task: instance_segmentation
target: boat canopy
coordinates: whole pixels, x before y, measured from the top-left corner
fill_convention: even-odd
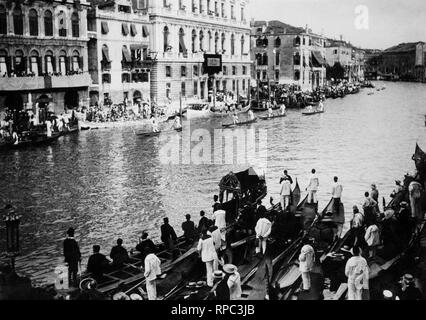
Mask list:
[[[261,181],[258,175],[252,167],[246,170],[238,173],[231,172],[222,178],[219,184],[221,191],[228,191],[240,193],[243,193],[251,188],[256,187]]]

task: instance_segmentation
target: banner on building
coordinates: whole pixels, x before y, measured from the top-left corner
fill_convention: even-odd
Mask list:
[[[203,63],[204,69],[204,73],[207,73],[209,76],[214,74],[219,73],[222,71],[222,55],[218,54],[205,54],[204,57],[204,65]]]

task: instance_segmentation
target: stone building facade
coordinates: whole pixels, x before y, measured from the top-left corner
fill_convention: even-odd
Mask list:
[[[250,27],[247,7],[248,0],[143,0],[134,2],[134,6],[139,10],[148,14],[151,23],[150,38],[150,50],[154,62],[151,73],[151,97],[160,104],[178,101],[181,95],[186,99],[206,100],[215,84],[217,90],[224,90],[243,95],[248,91],[250,80]],[[223,71],[216,75],[214,79],[204,74],[203,63],[205,53],[216,53],[222,55]]]
[[[387,49],[382,52],[377,67],[378,75],[385,80],[396,80],[417,81],[422,82],[426,81],[426,76],[425,72],[426,66],[426,43],[422,42],[417,42],[413,43],[403,43]]]
[[[299,28],[277,21],[256,21],[252,23],[251,34],[251,57],[254,62],[252,69],[252,77],[262,82],[268,82],[279,84],[296,84],[300,86],[302,90],[312,90],[325,84],[326,73],[325,62],[325,38],[319,35],[313,33],[307,28]]]
[[[66,109],[70,109],[86,104],[88,99],[88,88],[91,82],[90,76],[88,72],[87,35],[86,27],[88,3],[84,1],[0,1],[0,112],[7,108],[20,109],[24,108],[32,109],[36,116],[44,117],[49,110],[58,113],[63,113]]]
[[[98,3],[93,2],[93,7],[88,12],[88,36],[90,40],[88,44],[89,68],[93,83],[89,88],[90,104],[93,105],[98,102],[102,104],[130,102],[148,101],[150,97],[150,69],[149,40],[150,28],[149,17],[146,12],[134,10],[132,0],[120,0],[118,1],[109,1]]]
[[[329,66],[333,66],[338,62],[345,70],[345,78],[350,81],[364,81],[365,61],[365,51],[361,49],[355,47],[351,44],[343,40],[336,40],[328,39],[326,43],[326,61]]]

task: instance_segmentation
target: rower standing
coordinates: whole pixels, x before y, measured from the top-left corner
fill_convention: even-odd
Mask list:
[[[324,106],[322,100],[320,100],[318,107],[318,111],[323,112],[324,110]]]
[[[248,112],[248,116],[250,121],[254,120],[254,114],[252,110],[249,110]]]
[[[273,110],[270,103],[268,103],[268,117],[273,117]]]
[[[233,121],[233,124],[237,124],[239,123],[239,119],[236,112],[234,112],[232,117]]]
[[[314,169],[312,169],[312,173],[310,178],[308,187],[306,189],[308,192],[308,203],[312,203],[316,204],[317,202],[317,197],[316,195],[318,190],[319,184],[319,180],[316,174],[316,170]]]
[[[340,210],[341,196],[343,191],[343,187],[342,186],[338,181],[338,177],[336,175],[334,178],[334,183],[332,188],[333,208],[333,212],[334,214],[338,214]]]
[[[152,128],[153,132],[159,132],[158,125],[158,123],[155,117],[153,116],[152,115],[151,120]]]
[[[281,115],[285,115],[286,113],[286,107],[284,103],[282,103],[280,107]]]
[[[161,262],[160,260],[153,252],[148,249],[148,255],[145,257],[144,264],[145,269],[144,274],[146,281],[146,289],[148,296],[148,300],[157,300],[157,296],[156,283],[157,276],[161,275],[161,266],[160,268]]]
[[[182,128],[182,125],[180,116],[177,115],[175,118],[174,123],[173,125],[175,129],[179,129]]]

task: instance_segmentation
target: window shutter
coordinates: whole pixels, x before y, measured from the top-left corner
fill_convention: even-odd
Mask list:
[[[14,71],[12,72],[16,72],[16,58],[14,55],[12,58],[11,69]]]
[[[6,65],[7,73],[9,74],[11,71],[11,58],[12,57],[8,56],[6,58]]]
[[[65,58],[65,62],[66,72],[67,74],[70,70],[70,57],[66,56]]]
[[[37,57],[38,72],[39,76],[42,76],[43,71],[42,66],[42,57]]]
[[[56,57],[54,56],[52,56],[52,67],[54,72],[57,72],[56,63]]]
[[[81,70],[82,72],[83,70],[83,65],[84,61],[82,56],[80,56],[79,59],[79,67]]]
[[[22,64],[21,68],[20,68],[22,72],[27,72],[28,70],[28,57],[22,57],[22,61],[21,65]]]

